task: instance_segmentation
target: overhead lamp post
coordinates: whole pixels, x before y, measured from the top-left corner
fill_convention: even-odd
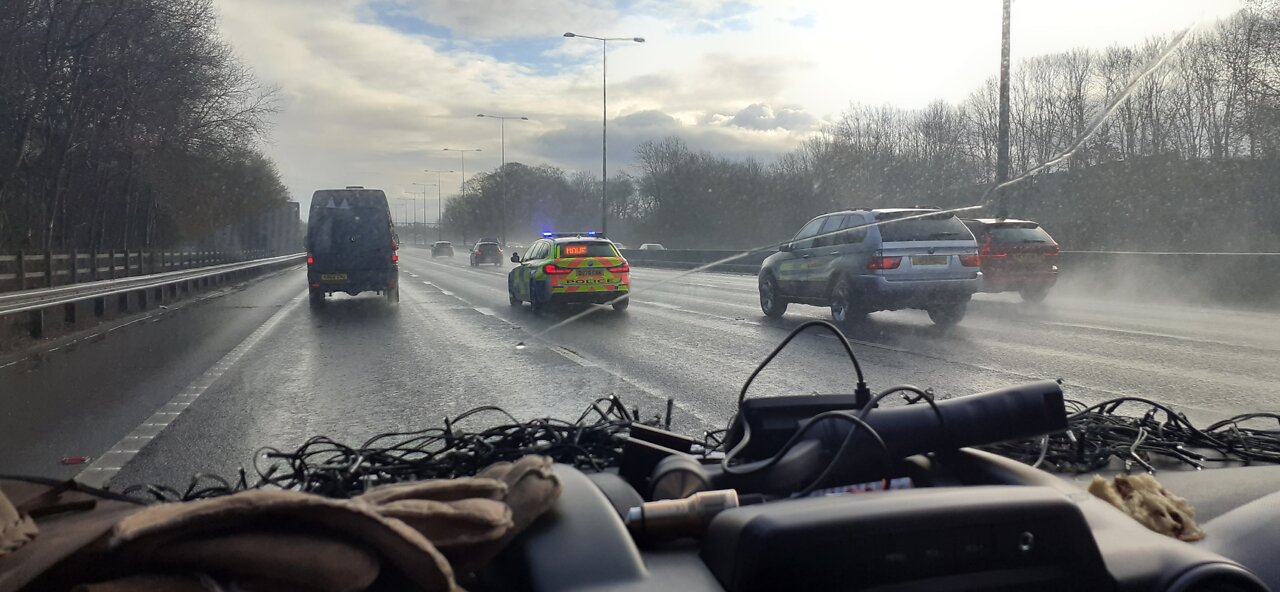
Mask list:
[[[438,240],[443,240],[443,206],[442,189],[441,174],[448,173],[452,174],[455,171],[449,170],[428,170],[423,172],[437,174],[437,181],[436,185],[438,190]]]
[[[468,152],[480,152],[482,149],[468,149],[444,148],[443,151],[448,151],[460,153],[461,164],[460,171],[461,171],[460,194],[465,198],[465,185],[466,181],[465,168],[465,154]]]
[[[601,233],[607,234],[607,43],[611,41],[628,41],[642,44],[646,40],[642,37],[619,37],[605,38],[566,32],[563,36],[567,38],[582,38],[600,41],[602,45],[602,62],[603,66],[602,91],[603,116],[602,121],[602,192]]]
[[[424,229],[423,236],[423,244],[426,245],[426,237],[425,228],[427,213],[427,187],[436,185],[438,184],[433,184],[413,182],[412,185],[421,187],[424,189],[421,191],[423,207],[423,225]]]
[[[416,219],[416,198],[417,192],[405,192],[405,194],[415,196],[412,198],[397,198],[402,204],[402,212],[404,215],[402,219],[402,225],[405,218],[410,220],[410,228],[412,228],[413,219]],[[410,210],[409,208],[412,203],[413,207],[413,216],[410,218]]]
[[[500,121],[500,141],[501,163],[500,167],[502,188],[501,193],[501,212],[500,216],[501,232],[501,240],[503,245],[506,246],[506,231],[507,187],[505,163],[505,121],[509,119],[528,121],[528,117],[522,116],[505,116],[482,114],[478,114],[476,117],[496,119]]]

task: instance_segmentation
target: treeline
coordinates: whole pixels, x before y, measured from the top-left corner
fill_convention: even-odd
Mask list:
[[[265,116],[272,112],[271,91],[262,87],[219,37],[213,0],[4,0],[0,10],[0,249],[122,249],[159,248],[197,241],[284,203],[288,195],[272,162],[254,148],[265,128]]]
[[[1229,20],[1190,35],[1159,68],[1129,87],[1176,38],[1154,38],[1139,46],[1065,52],[1020,61],[1011,73],[1011,170],[1015,178],[1075,147],[1069,156],[1010,189],[1010,214],[1040,219],[1068,248],[1091,249],[1280,251],[1280,172],[1280,11],[1272,2],[1256,4]],[[786,238],[811,216],[841,208],[916,205],[958,206],[981,203],[994,181],[998,107],[997,80],[992,78],[957,105],[938,100],[919,110],[856,105],[797,150],[771,163],[736,161],[689,149],[679,138],[646,142],[637,152],[639,171],[630,181],[631,195],[610,195],[612,215],[628,242],[661,242],[672,248],[745,248]],[[513,214],[508,228],[534,228],[534,213],[557,222],[561,215],[599,214],[598,179],[578,176],[571,185],[580,193],[551,202],[576,204],[567,210],[530,208],[512,185]],[[1112,113],[1077,147],[1077,143],[1121,96]],[[475,193],[454,207],[482,198]]]

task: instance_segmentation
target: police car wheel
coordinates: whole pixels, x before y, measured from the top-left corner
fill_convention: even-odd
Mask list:
[[[514,287],[509,284],[508,290],[509,296],[509,302],[510,306],[514,307],[518,307],[522,304],[522,300],[517,297],[514,291]]]
[[[538,295],[536,282],[531,280],[529,286],[530,311],[536,313],[542,312],[545,308],[545,304],[541,303]]]
[[[629,306],[630,300],[629,298],[624,298],[620,299],[617,299],[612,302],[611,305],[616,312],[622,312],[626,310]]]
[[[759,286],[760,303],[762,310],[766,316],[773,317],[781,317],[787,309],[788,304],[781,296],[775,279],[770,275],[761,278]]]

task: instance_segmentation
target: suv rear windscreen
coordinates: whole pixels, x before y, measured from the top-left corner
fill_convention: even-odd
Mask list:
[[[500,247],[495,243],[481,243],[476,246],[476,250],[482,254],[494,254],[500,252]]]
[[[890,222],[879,226],[882,242],[952,240],[972,240],[972,235],[960,219],[950,214]],[[905,212],[878,213],[876,217],[877,222],[881,222],[921,215],[920,211],[907,211]]]
[[[588,242],[580,242],[566,243],[559,245],[560,257],[618,257],[612,244],[607,242],[590,241]]]
[[[992,242],[1002,244],[1032,244],[1053,243],[1053,239],[1041,228],[1037,225],[1029,224],[1021,225],[992,225],[989,231]]]

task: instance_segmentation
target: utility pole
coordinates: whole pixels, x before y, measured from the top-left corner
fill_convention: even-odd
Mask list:
[[[1007,190],[998,187],[1008,181],[1010,164],[1009,127],[1010,108],[1009,104],[1010,86],[1009,78],[1010,66],[1010,26],[1011,0],[1003,0],[1002,37],[999,82],[999,102],[996,177],[995,182],[997,186],[995,193],[997,205],[997,217],[1004,218],[1008,216],[1008,205]]]

